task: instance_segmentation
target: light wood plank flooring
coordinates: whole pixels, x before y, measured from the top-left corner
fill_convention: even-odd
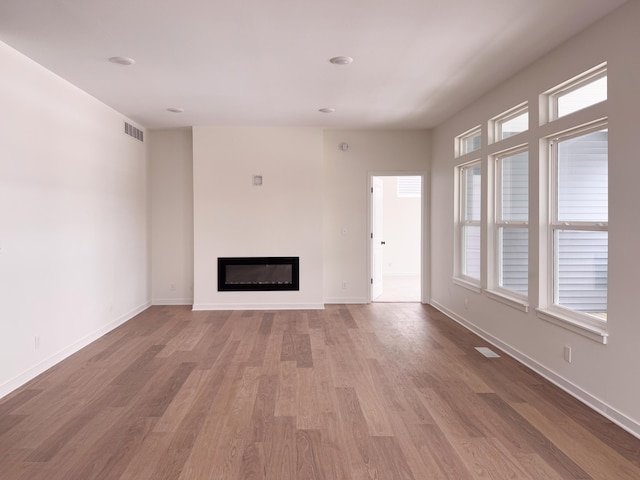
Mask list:
[[[430,307],[417,304],[381,304],[352,306],[330,305],[323,311],[280,311],[192,312],[188,307],[152,307],[0,401],[0,477],[4,480],[180,479],[185,480],[229,479],[377,479],[381,480],[410,479],[598,479],[615,480],[640,479],[640,442],[507,356],[486,360],[472,347],[489,345]]]

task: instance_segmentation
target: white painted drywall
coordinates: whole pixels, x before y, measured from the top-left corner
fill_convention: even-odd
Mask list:
[[[148,239],[147,230],[146,153],[144,144],[124,134],[124,117],[4,44],[0,43],[0,96],[3,110],[0,121],[0,397],[4,395],[126,320],[148,305]]]
[[[324,132],[324,295],[326,303],[365,303],[369,301],[369,215],[369,175],[400,174],[419,174],[428,172],[430,152],[430,137],[428,131],[379,131],[329,130]],[[341,150],[339,145],[345,141],[350,147],[345,151]],[[427,289],[427,281],[422,286]]]
[[[637,368],[640,363],[638,307],[636,287],[640,263],[638,248],[640,233],[637,210],[640,201],[638,153],[640,149],[640,94],[640,57],[637,51],[640,40],[640,2],[628,2],[622,7],[573,38],[436,128],[433,133],[433,159],[431,176],[432,268],[432,302],[505,348],[519,358],[608,415],[622,425],[640,435],[640,384],[637,380]],[[609,344],[603,345],[540,319],[533,308],[525,313],[493,300],[483,293],[475,293],[452,283],[453,264],[454,166],[462,160],[454,158],[453,146],[455,136],[526,100],[532,113],[532,130],[504,142],[513,145],[527,141],[530,146],[530,163],[537,168],[539,134],[562,128],[562,119],[554,126],[537,127],[539,94],[603,61],[608,61],[609,97],[607,103],[592,107],[600,115],[609,117],[610,134],[609,153],[609,301],[608,316]],[[535,234],[530,250],[533,255],[530,276],[532,308],[538,305],[538,241]],[[539,199],[535,178],[530,191],[531,210],[530,225],[537,232]],[[573,360],[571,365],[563,360],[564,345],[572,346]],[[478,158],[484,158],[486,148],[478,151]]]
[[[148,132],[150,208],[151,250],[151,279],[152,303],[160,305],[180,304],[193,305],[193,173],[192,132],[190,127],[185,129],[155,130]]]
[[[259,308],[323,308],[322,290],[323,267],[322,232],[323,179],[322,174],[322,130],[318,128],[200,127],[193,127],[194,249],[194,309]],[[217,292],[217,257],[243,257],[244,256],[300,256],[300,291],[245,292]],[[263,186],[253,186],[253,174],[263,176]]]

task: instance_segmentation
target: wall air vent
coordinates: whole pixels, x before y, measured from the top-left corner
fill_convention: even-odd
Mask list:
[[[130,124],[126,122],[125,121],[124,128],[125,134],[126,134],[142,142],[144,141],[144,135],[143,131],[142,131]]]

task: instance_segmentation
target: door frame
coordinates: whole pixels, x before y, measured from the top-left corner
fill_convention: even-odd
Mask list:
[[[384,253],[385,247],[383,247],[384,215],[384,177],[378,176],[372,176],[371,179],[372,186],[371,191],[371,216],[370,241],[371,255],[370,298],[372,302],[382,293],[384,288],[383,276],[384,266]]]
[[[430,250],[429,227],[430,223],[429,210],[429,178],[427,172],[423,171],[374,171],[368,172],[367,201],[368,208],[367,231],[367,267],[368,303],[373,303],[371,281],[373,273],[373,251],[371,233],[372,235],[373,215],[373,197],[372,193],[373,185],[373,177],[397,176],[420,176],[422,181],[421,224],[421,263],[420,270],[421,288],[420,303],[425,304],[430,303]]]

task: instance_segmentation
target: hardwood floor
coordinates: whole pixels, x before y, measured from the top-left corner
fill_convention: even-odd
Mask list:
[[[323,311],[278,311],[192,312],[188,307],[152,307],[0,401],[0,477],[4,480],[179,479],[184,480],[235,479],[400,479],[595,479],[618,480],[640,478],[640,441],[508,357],[485,359],[473,347],[487,344],[429,306],[404,304],[330,305]]]

